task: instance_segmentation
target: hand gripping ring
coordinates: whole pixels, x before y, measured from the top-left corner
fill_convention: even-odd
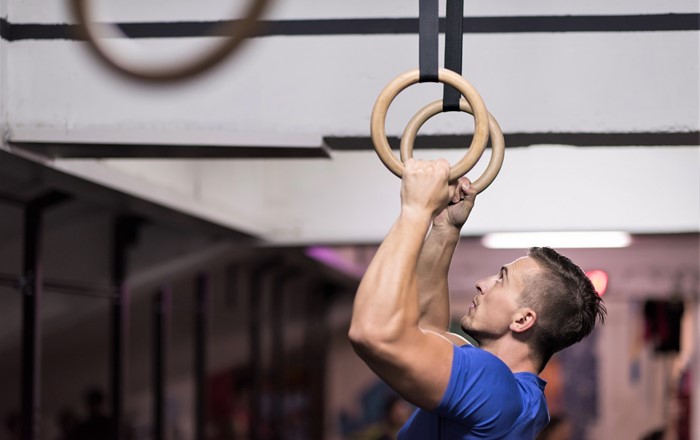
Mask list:
[[[466,99],[470,104],[470,113],[474,114],[475,124],[474,135],[469,149],[463,158],[450,169],[449,181],[453,181],[462,176],[473,167],[480,157],[484,150],[489,136],[489,122],[488,113],[481,97],[474,87],[460,75],[447,69],[439,69],[437,81],[454,86]],[[419,83],[420,73],[416,68],[397,77],[384,88],[375,102],[371,118],[371,135],[377,154],[386,167],[396,176],[401,177],[405,166],[393,154],[385,133],[385,126],[388,109],[391,103],[400,92],[411,85]]]
[[[222,27],[211,35],[223,35],[227,36],[222,42],[192,61],[175,66],[140,66],[120,59],[109,51],[101,41],[98,28],[109,25],[94,22],[91,18],[91,6],[95,0],[70,0],[70,4],[73,14],[76,18],[79,30],[97,57],[109,67],[123,74],[140,80],[152,82],[171,82],[192,77],[210,68],[218,63],[238,47],[240,43],[255,32],[259,19],[270,0],[251,0],[244,19],[227,21]]]
[[[476,188],[479,193],[488,187],[493,181],[499,172],[503,163],[505,150],[505,141],[500,127],[494,117],[489,112],[489,128],[492,154],[486,169],[480,177],[472,182],[472,186]],[[400,150],[401,156],[401,160],[405,161],[413,156],[413,147],[417,133],[421,127],[427,120],[443,111],[443,100],[437,100],[424,107],[416,113],[407,125],[402,136]],[[472,114],[472,109],[466,100],[460,99],[460,110]],[[452,173],[449,178],[452,182]],[[462,173],[455,178],[461,177]]]

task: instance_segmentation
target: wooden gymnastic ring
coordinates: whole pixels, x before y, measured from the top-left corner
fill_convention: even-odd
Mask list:
[[[503,163],[505,150],[505,144],[504,137],[499,125],[493,116],[489,113],[489,125],[491,148],[491,157],[486,169],[480,177],[472,182],[472,186],[476,188],[479,193],[488,187],[493,181],[499,172]],[[424,107],[416,113],[407,125],[402,136],[400,149],[401,159],[404,162],[413,156],[413,146],[418,132],[421,127],[427,120],[443,111],[443,100],[437,100]],[[472,109],[469,104],[465,99],[460,99],[460,110],[472,114]],[[461,177],[461,175],[454,177],[457,178]],[[451,175],[449,180],[453,180]]]
[[[439,69],[438,76],[438,81],[455,87],[466,99],[470,104],[470,108],[474,109],[473,113],[475,121],[474,135],[469,149],[465,155],[458,163],[451,167],[450,174],[450,182],[462,176],[473,167],[480,157],[484,150],[489,136],[489,123],[488,112],[478,91],[465,79],[460,75],[448,69]],[[383,89],[376,101],[371,116],[371,136],[376,151],[380,159],[388,169],[398,177],[402,176],[404,165],[393,154],[385,133],[385,126],[388,109],[395,97],[404,89],[419,82],[420,74],[419,70],[415,69],[398,76]]]
[[[98,36],[97,27],[105,25],[96,23],[91,18],[90,4],[94,4],[94,0],[70,0],[70,6],[73,14],[77,20],[78,30],[98,59],[112,69],[133,78],[149,82],[171,82],[186,79],[201,73],[219,63],[239,46],[242,42],[256,31],[259,19],[271,0],[251,0],[244,19],[228,21],[211,35],[227,35],[223,41],[190,63],[173,66],[162,67],[152,66],[137,66],[131,65],[115,56],[100,42],[101,38]]]

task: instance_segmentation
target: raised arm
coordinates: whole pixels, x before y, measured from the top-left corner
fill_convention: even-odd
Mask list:
[[[461,228],[466,221],[474,205],[476,190],[470,186],[470,181],[463,176],[451,190],[453,194],[450,205],[441,212],[433,221],[433,225],[423,245],[417,264],[417,285],[419,298],[420,314],[419,326],[424,329],[428,329],[444,333],[448,333],[450,322],[450,315],[448,277],[449,269],[454,252],[459,240]],[[457,335],[450,335],[451,339],[460,346],[468,342]]]
[[[412,159],[406,161],[401,190],[401,213],[372,260],[360,284],[355,299],[349,337],[358,355],[386,382],[407,400],[425,409],[434,409],[440,401],[449,381],[453,344],[441,334],[419,328],[420,311],[417,289],[416,267],[425,236],[435,215],[443,210],[450,198],[447,180],[450,165],[445,161],[416,161]]]

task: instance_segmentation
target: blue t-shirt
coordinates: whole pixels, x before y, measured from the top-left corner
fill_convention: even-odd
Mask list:
[[[508,439],[519,440],[534,439],[539,431],[545,427],[549,421],[549,416],[544,395],[544,389],[546,382],[533,373],[513,373],[506,364],[493,354],[472,346],[467,345],[462,347],[455,346],[450,380],[444,395],[438,407],[431,412],[420,409],[416,410],[398,434],[397,440],[435,440]]]

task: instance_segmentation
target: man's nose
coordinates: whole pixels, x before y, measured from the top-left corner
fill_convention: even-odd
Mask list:
[[[475,286],[479,294],[485,294],[495,282],[496,277],[489,277],[481,279],[475,284]]]

